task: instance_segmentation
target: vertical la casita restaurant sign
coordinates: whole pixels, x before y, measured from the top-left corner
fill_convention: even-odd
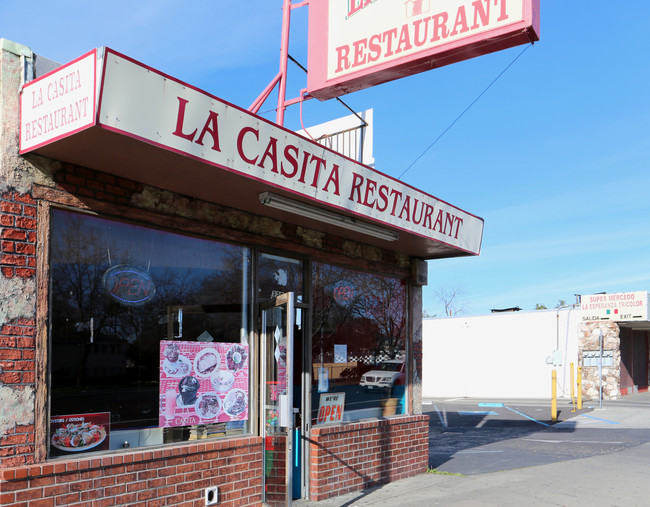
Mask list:
[[[384,82],[539,39],[539,0],[311,0],[309,8],[309,59],[308,92],[319,99],[326,99]]]
[[[479,254],[483,230],[483,220],[400,181],[372,169],[268,121],[107,48],[102,48],[96,57],[102,63],[98,107],[94,114],[96,128],[106,129],[263,183],[268,186],[288,192],[326,208],[343,210],[366,220],[395,228],[454,247],[470,254]],[[28,125],[26,116],[20,131],[33,132],[38,120]],[[46,91],[49,85],[36,80],[34,85]],[[29,90],[23,90],[23,107],[29,99]],[[55,71],[50,77],[55,82],[62,77]],[[70,72],[67,66],[60,71],[64,74]],[[64,109],[70,111],[70,103]]]
[[[70,135],[94,125],[97,55],[95,50],[93,50],[65,65],[60,67],[38,79],[25,84],[20,97],[21,111],[20,152],[23,153]]]

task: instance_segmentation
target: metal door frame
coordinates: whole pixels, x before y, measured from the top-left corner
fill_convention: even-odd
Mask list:
[[[285,487],[286,505],[291,507],[293,478],[292,470],[293,448],[293,432],[294,428],[293,417],[293,391],[292,387],[293,379],[294,348],[295,298],[294,292],[287,292],[265,303],[260,305],[261,322],[260,367],[260,400],[259,415],[260,433],[264,442],[266,435],[265,416],[266,388],[265,384],[266,380],[267,366],[266,362],[267,340],[266,312],[280,306],[286,306],[286,387],[285,410],[284,419],[286,431],[285,468]],[[263,490],[266,490],[265,475],[263,475]]]

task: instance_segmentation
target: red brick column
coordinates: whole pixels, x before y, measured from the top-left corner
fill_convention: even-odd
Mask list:
[[[34,411],[36,335],[35,307],[17,299],[16,293],[26,294],[22,290],[29,292],[34,283],[36,268],[36,203],[30,195],[9,191],[2,194],[0,200],[0,277],[7,282],[0,287],[10,287],[7,294],[1,294],[3,309],[1,313],[7,320],[0,322],[0,399],[4,420],[0,428],[0,467],[14,466],[33,463],[35,458],[33,415]]]
[[[3,401],[9,405],[2,408],[3,414],[10,422],[13,416],[19,421],[33,420],[31,416],[33,413],[34,369],[35,345],[34,341],[35,325],[33,320],[23,319],[17,319],[10,323],[0,326],[0,386],[12,389],[11,395],[4,393],[8,398],[2,397]],[[33,422],[29,424],[16,424],[8,431],[0,436],[0,467],[15,466],[34,462],[34,426]],[[23,410],[22,414],[15,413]]]
[[[311,500],[318,501],[348,493],[362,490],[426,472],[428,464],[428,450],[429,417],[425,415],[416,415],[364,422],[357,422],[333,426],[322,426],[313,428],[310,446],[311,473],[310,480],[310,490]]]
[[[3,276],[7,278],[19,277],[30,278],[35,275],[36,263],[36,202],[27,194],[19,194],[15,192],[5,192],[0,201],[0,255],[0,270]]]

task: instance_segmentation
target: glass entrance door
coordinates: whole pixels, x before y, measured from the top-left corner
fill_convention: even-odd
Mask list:
[[[293,292],[287,292],[264,305],[262,309],[261,352],[261,394],[262,406],[260,412],[260,425],[264,443],[264,502],[270,506],[289,506],[292,502],[292,482],[294,421],[293,406],[293,370],[294,360],[293,356],[295,315],[295,297]]]

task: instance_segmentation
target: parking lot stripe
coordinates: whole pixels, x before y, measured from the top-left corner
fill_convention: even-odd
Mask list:
[[[473,451],[466,450],[462,451],[459,451],[455,454],[470,454],[489,453],[501,453],[505,451],[501,450],[479,450]]]
[[[515,413],[516,413],[521,416],[539,424],[545,426],[549,427],[549,424],[539,421],[523,413],[509,407],[505,406],[503,407]]]
[[[621,445],[625,445],[625,442],[619,441],[600,441],[578,440],[559,440],[543,439],[523,438],[522,440],[545,443],[552,443],[565,444],[569,443],[580,444],[592,444]]]
[[[611,424],[621,424],[618,422],[609,420],[596,417],[587,415],[585,414],[580,415],[583,417],[584,417],[600,421],[605,422]]]
[[[444,412],[441,416],[441,413],[437,405],[433,405],[436,410],[441,423],[444,428],[447,428],[448,426],[446,415],[446,412]]]

